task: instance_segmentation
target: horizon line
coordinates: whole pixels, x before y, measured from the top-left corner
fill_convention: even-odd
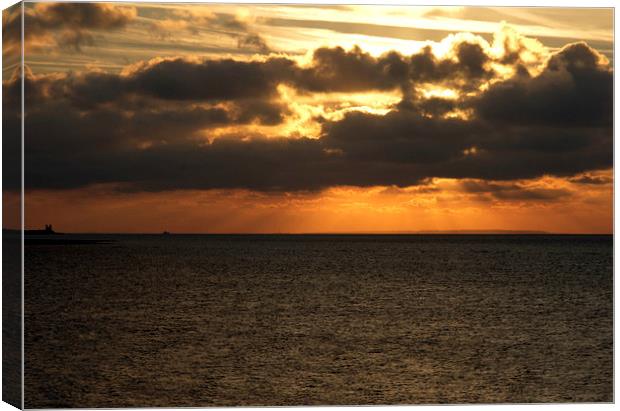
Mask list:
[[[55,232],[55,234],[98,235],[207,235],[613,235],[613,232],[558,232],[539,230],[508,230],[496,229],[486,230],[464,229],[462,230],[407,230],[391,231],[387,230],[367,231],[339,231],[295,232],[174,232],[164,231],[142,232],[113,232],[63,231]],[[30,231],[45,231],[40,229],[24,229],[24,234]],[[19,229],[11,229],[3,228],[3,231],[22,231]]]

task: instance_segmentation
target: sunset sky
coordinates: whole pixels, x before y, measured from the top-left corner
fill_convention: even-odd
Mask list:
[[[25,225],[35,229],[49,223],[62,232],[395,232],[439,230],[531,230],[565,233],[611,233],[613,173],[613,9],[263,5],[190,5],[150,3],[27,3],[25,21]],[[10,109],[19,101],[19,79],[8,62],[19,46],[18,14],[3,13],[3,128],[19,130],[18,112]],[[5,209],[17,208],[17,187],[4,187],[15,192],[5,202]]]

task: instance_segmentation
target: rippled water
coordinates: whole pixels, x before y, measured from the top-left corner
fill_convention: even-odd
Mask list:
[[[26,407],[82,407],[452,403],[612,401],[613,306],[612,236],[174,236],[115,236],[106,244],[26,245]]]

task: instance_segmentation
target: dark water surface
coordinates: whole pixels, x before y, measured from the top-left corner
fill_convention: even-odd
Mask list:
[[[170,236],[107,236],[91,238],[115,240],[108,243],[27,244],[25,259],[26,361],[25,396],[27,408],[76,407],[453,403],[612,401],[613,307],[612,236],[412,236]]]

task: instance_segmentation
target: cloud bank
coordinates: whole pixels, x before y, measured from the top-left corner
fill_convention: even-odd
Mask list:
[[[306,64],[285,55],[271,55],[259,60],[208,59],[198,60],[178,58],[156,59],[128,66],[120,73],[90,72],[40,75],[26,74],[26,187],[32,189],[68,189],[100,184],[117,184],[121,190],[148,191],[239,188],[260,191],[314,191],[336,186],[412,186],[437,177],[480,180],[488,183],[464,188],[469,191],[482,189],[498,198],[561,198],[564,192],[520,190],[518,186],[493,186],[492,181],[508,181],[548,176],[573,177],[590,171],[612,168],[613,74],[606,59],[585,43],[573,43],[536,62],[525,58],[536,54],[520,41],[505,42],[498,53],[474,38],[456,36],[448,51],[439,55],[429,46],[410,56],[392,52],[376,57],[357,48],[318,48]],[[380,113],[359,109],[339,111],[338,115],[316,114],[310,120],[321,130],[318,136],[288,135],[283,131],[284,123],[297,114],[298,102],[281,93],[284,86],[305,98],[316,98],[318,103],[334,93],[393,93],[400,99]],[[77,34],[86,28],[122,26],[132,14],[94,7],[66,16]],[[4,82],[5,127],[18,127],[17,114],[9,111],[17,90],[15,79]],[[41,28],[52,27],[65,10],[60,8],[41,18]]]

